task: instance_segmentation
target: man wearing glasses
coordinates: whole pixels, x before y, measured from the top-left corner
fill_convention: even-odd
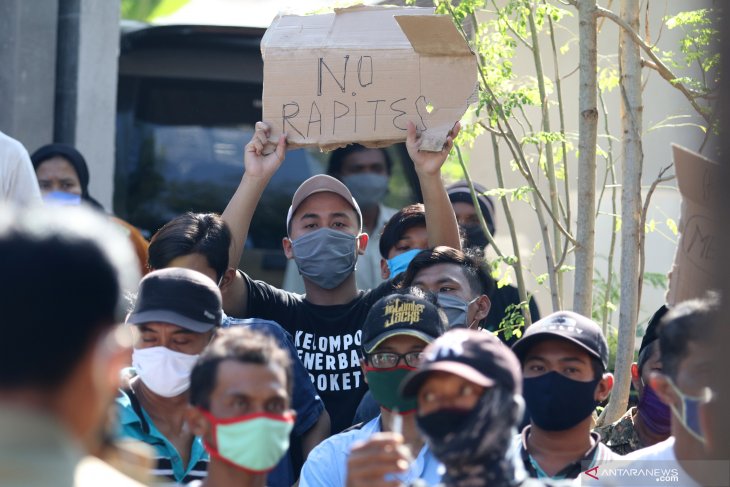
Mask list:
[[[391,479],[408,485],[417,479],[422,479],[430,486],[440,481],[440,464],[427,447],[417,429],[415,419],[416,399],[405,399],[400,395],[399,386],[403,377],[417,368],[421,361],[424,348],[442,334],[446,327],[446,316],[436,304],[435,298],[411,287],[406,293],[389,295],[376,302],[368,313],[362,331],[361,364],[365,378],[373,397],[380,407],[380,415],[368,422],[359,424],[324,441],[311,452],[303,467],[300,478],[300,487],[317,486],[344,487],[348,476],[347,463],[352,448],[360,446],[366,440],[376,437],[381,432],[391,432],[402,433],[405,445],[411,453],[412,462],[408,465],[402,465],[401,473]],[[361,482],[380,481],[390,472],[382,469],[377,461],[368,461],[364,469],[357,467],[357,472],[350,472],[350,479],[355,474]],[[368,442],[369,448],[378,449],[378,442]]]

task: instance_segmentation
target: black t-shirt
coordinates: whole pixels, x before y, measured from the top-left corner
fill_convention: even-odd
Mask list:
[[[515,287],[510,285],[506,285],[500,288],[495,286],[490,294],[491,308],[485,320],[483,327],[490,331],[495,331],[499,329],[502,321],[506,315],[506,309],[510,304],[520,304],[519,290]],[[533,323],[540,319],[539,309],[534,299],[531,297],[529,301],[529,309]],[[518,338],[513,336],[510,340],[505,340],[502,332],[497,336],[509,345],[515,342]]]
[[[301,295],[288,292],[274,287],[262,281],[256,281],[243,274],[248,287],[248,297],[247,312],[250,317],[258,317],[275,321],[293,336],[298,354],[326,408],[331,418],[331,433],[335,434],[350,426],[359,402],[367,389],[359,362],[361,342],[361,330],[366,316],[372,305],[379,299],[393,292],[395,286],[388,280],[373,290],[359,291],[358,296],[349,303],[341,305],[316,305],[309,302]]]

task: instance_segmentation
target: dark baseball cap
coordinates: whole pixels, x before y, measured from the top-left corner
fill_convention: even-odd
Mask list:
[[[521,339],[514,343],[512,350],[522,361],[529,349],[538,342],[551,338],[560,338],[571,342],[583,349],[590,355],[600,360],[605,370],[608,366],[608,345],[600,326],[590,319],[577,313],[569,311],[558,311],[534,323],[528,327]]]
[[[487,224],[488,229],[493,236],[495,233],[495,211],[494,204],[491,198],[486,195],[487,188],[478,183],[473,182],[478,204]],[[464,179],[451,185],[446,188],[449,199],[451,203],[460,202],[467,203],[473,206],[473,201],[469,185]]]
[[[141,280],[134,309],[127,319],[127,323],[138,325],[151,322],[160,322],[173,324],[197,333],[204,333],[221,324],[222,318],[222,301],[219,289],[210,278],[196,271],[183,268],[166,268],[149,273]]]
[[[384,341],[392,336],[401,335],[414,336],[429,344],[445,332],[447,324],[445,315],[438,306],[421,297],[410,294],[392,294],[377,301],[369,311],[362,329],[362,347],[365,353],[370,353]]]
[[[348,188],[342,182],[335,178],[324,174],[320,174],[311,177],[304,181],[298,188],[293,196],[291,205],[288,211],[286,222],[288,228],[294,214],[303,201],[310,196],[316,193],[323,192],[330,192],[340,196],[352,206],[358,217],[359,221],[360,231],[362,231],[362,213],[357,203]]]
[[[659,324],[664,316],[666,315],[669,309],[664,303],[654,314],[651,318],[648,323],[640,345],[639,354],[650,344],[658,339],[659,337],[657,332]]]
[[[419,388],[431,372],[447,372],[458,376],[483,387],[501,386],[515,394],[521,394],[522,380],[520,363],[512,351],[490,332],[460,328],[450,330],[436,340],[424,350],[425,358],[418,369],[407,376],[401,385],[401,392],[406,398],[417,395]]]

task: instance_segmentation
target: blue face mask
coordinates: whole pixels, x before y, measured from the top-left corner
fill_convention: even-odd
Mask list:
[[[45,204],[49,205],[58,206],[77,206],[81,204],[81,196],[76,194],[69,193],[60,191],[53,191],[43,195],[43,199]]]
[[[406,271],[407,267],[417,254],[423,250],[421,249],[412,249],[407,251],[392,258],[387,260],[387,264],[390,271],[390,279],[401,273]]]
[[[709,389],[705,388],[703,396],[690,396],[683,393],[674,383],[670,378],[667,378],[669,383],[676,393],[680,398],[682,402],[680,411],[673,405],[669,405],[675,416],[686,430],[700,442],[705,443],[705,439],[700,425],[699,412],[700,406],[709,401]]]

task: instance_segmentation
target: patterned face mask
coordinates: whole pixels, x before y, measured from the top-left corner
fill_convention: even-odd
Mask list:
[[[515,426],[522,417],[524,406],[523,399],[510,393],[498,386],[486,390],[474,408],[468,414],[448,415],[454,420],[452,424],[453,428],[450,432],[444,432],[442,428],[433,428],[433,422],[427,416],[417,417],[417,423],[435,456],[445,465],[446,471],[443,480],[444,484],[449,487],[502,486],[518,485],[524,478],[524,470],[520,469],[517,460],[508,454],[512,439],[516,433]]]

